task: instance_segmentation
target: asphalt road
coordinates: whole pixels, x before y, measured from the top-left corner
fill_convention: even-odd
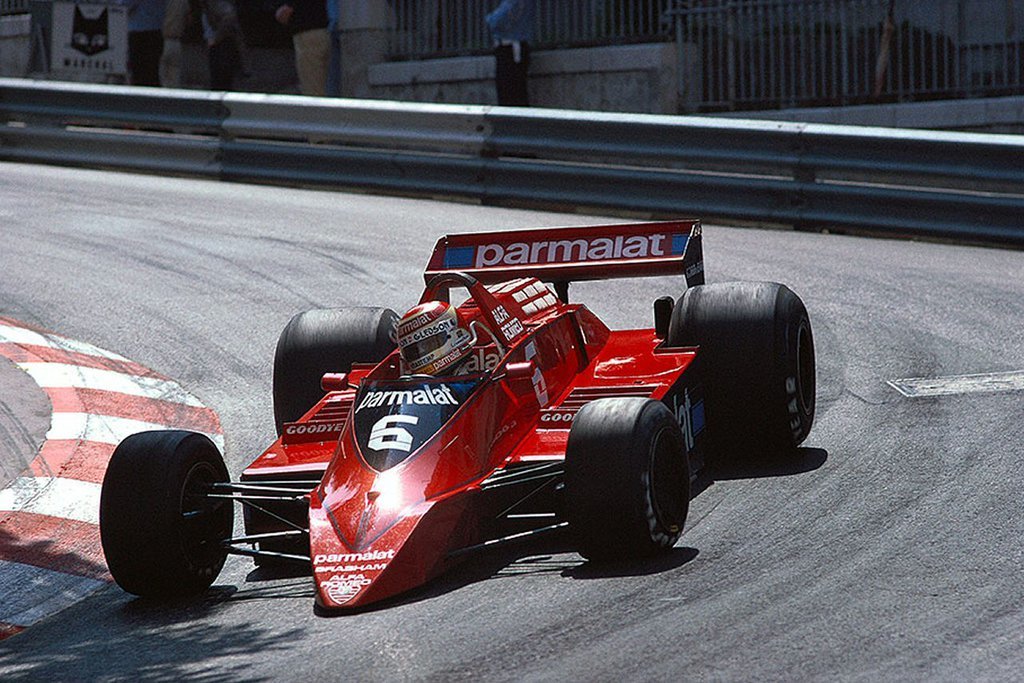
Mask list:
[[[257,580],[246,560],[232,559],[208,597],[170,606],[135,600],[114,586],[0,644],[0,680],[127,679],[248,680],[623,680],[1019,680],[1024,667],[1024,514],[1024,391],[905,399],[886,380],[1024,370],[1024,253],[969,247],[707,226],[704,239],[708,280],[763,279],[786,282],[805,299],[816,335],[819,374],[818,417],[799,464],[787,471],[752,471],[715,482],[694,500],[686,531],[672,555],[652,563],[592,567],[555,541],[485,555],[400,602],[362,614],[331,619],[314,616],[311,581],[302,577]],[[377,304],[401,310],[415,302],[431,244],[443,232],[617,221],[440,202],[0,164],[0,313],[128,356],[180,382],[220,414],[226,435],[228,468],[237,473],[273,436],[269,375],[276,337],[292,314],[310,307]],[[682,290],[664,279],[578,285],[571,292],[616,326],[649,325],[651,300]]]

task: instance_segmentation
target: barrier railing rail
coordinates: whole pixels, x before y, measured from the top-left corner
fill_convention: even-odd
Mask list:
[[[486,202],[573,206],[790,225],[805,229],[862,230],[1024,245],[1024,137],[683,117],[326,99],[237,93],[214,93],[0,79],[0,160],[32,162],[182,174],[236,181],[364,188],[424,195],[458,195]]]

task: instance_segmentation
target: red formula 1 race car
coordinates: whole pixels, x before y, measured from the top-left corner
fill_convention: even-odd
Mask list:
[[[123,589],[142,596],[174,596],[201,592],[212,584],[229,553],[253,556],[258,564],[294,561],[310,566],[320,609],[339,610],[363,607],[421,585],[480,548],[565,527],[576,550],[591,560],[648,556],[672,548],[683,531],[694,479],[701,470],[746,457],[794,451],[811,429],[815,404],[815,360],[810,323],[802,301],[781,284],[740,282],[705,285],[699,222],[687,221],[451,235],[439,239],[428,266],[421,303],[448,300],[452,288],[469,294],[455,310],[461,325],[473,332],[473,346],[457,375],[411,375],[393,341],[397,315],[381,307],[309,311],[293,317],[279,339],[274,366],[274,406],[279,438],[232,483],[219,452],[205,436],[186,432],[146,432],[126,438],[113,454],[103,483],[100,516],[102,543],[111,573]],[[667,296],[655,301],[653,328],[612,331],[583,304],[567,302],[570,280],[681,274],[687,287],[677,303]],[[245,535],[233,536],[233,506],[239,502],[244,510]]]

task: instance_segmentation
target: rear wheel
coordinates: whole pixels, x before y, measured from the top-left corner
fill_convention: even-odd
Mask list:
[[[570,530],[582,555],[593,560],[645,557],[672,548],[682,532],[688,510],[690,495],[689,466],[679,426],[670,410],[661,402],[640,398],[607,398],[587,403],[576,415],[568,439],[565,466],[566,512]]]
[[[815,409],[815,353],[809,317],[801,299],[785,285],[765,282],[728,282],[694,287],[688,290],[675,306],[669,328],[667,343],[672,346],[699,346],[698,359],[703,368],[712,464],[722,465],[735,463],[756,453],[772,456],[791,454],[807,436],[812,426]]]
[[[284,423],[296,421],[324,396],[321,381],[323,375],[330,372],[349,372],[353,363],[376,363],[386,357],[396,346],[390,335],[397,320],[396,313],[387,308],[355,307],[343,309],[316,309],[297,314],[289,322],[280,336],[275,353],[273,377],[273,398],[277,434],[281,434]]]
[[[208,589],[223,567],[227,552],[222,542],[231,537],[233,521],[232,501],[208,497],[210,485],[228,481],[228,473],[218,449],[207,436],[196,433],[170,430],[145,432],[129,436],[116,448],[109,462],[102,486],[100,504],[100,530],[102,547],[112,576],[123,589],[136,595],[150,597],[176,597],[196,594]]]

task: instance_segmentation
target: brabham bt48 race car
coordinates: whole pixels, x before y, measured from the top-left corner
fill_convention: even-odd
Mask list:
[[[274,366],[274,408],[279,438],[232,482],[217,447],[204,435],[178,431],[144,432],[123,440],[113,455],[103,482],[100,515],[102,544],[112,576],[124,590],[143,596],[179,596],[204,592],[215,579],[229,554],[251,555],[259,565],[296,561],[311,568],[319,609],[356,609],[420,586],[482,547],[562,528],[578,553],[593,561],[650,556],[671,549],[683,531],[695,476],[730,462],[794,452],[811,428],[815,406],[815,362],[810,320],[799,297],[781,284],[745,282],[705,284],[699,221],[684,221],[451,235],[439,239],[427,266],[422,302],[448,302],[453,287],[469,295],[455,310],[461,323],[474,332],[471,353],[457,375],[412,374],[394,344],[396,313],[380,307],[306,311],[292,318],[279,339]],[[583,304],[568,302],[568,283],[574,280],[680,274],[686,288],[678,302],[667,296],[654,301],[654,326],[648,329],[611,330]],[[234,504],[244,511],[244,535],[233,536]]]

